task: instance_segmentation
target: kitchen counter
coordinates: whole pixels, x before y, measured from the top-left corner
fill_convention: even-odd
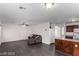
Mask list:
[[[68,55],[79,56],[79,40],[72,39],[60,38],[59,39],[55,39],[55,49]]]
[[[64,40],[76,42],[79,42],[79,40],[77,39],[71,39],[61,38],[57,38],[55,39]]]

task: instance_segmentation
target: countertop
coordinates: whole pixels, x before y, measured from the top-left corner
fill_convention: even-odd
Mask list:
[[[64,40],[76,42],[79,42],[79,40],[77,39],[73,39],[61,38],[57,38],[55,39]]]

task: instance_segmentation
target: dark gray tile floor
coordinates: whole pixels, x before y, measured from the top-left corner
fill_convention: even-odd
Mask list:
[[[70,56],[68,55],[58,51],[55,51],[55,56]]]
[[[34,45],[29,46],[27,45],[27,41],[25,40],[21,40],[23,41],[17,41],[13,42],[3,43],[0,47],[0,55],[5,56],[11,55],[12,56],[54,56],[55,54],[55,49],[54,45],[49,45],[42,43]]]

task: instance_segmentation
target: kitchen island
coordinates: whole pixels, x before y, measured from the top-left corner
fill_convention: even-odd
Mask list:
[[[72,39],[60,38],[59,39],[55,39],[55,49],[58,51],[63,53],[67,55],[78,56],[79,56],[79,40]]]

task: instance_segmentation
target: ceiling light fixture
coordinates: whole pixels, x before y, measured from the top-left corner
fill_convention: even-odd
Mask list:
[[[45,3],[45,6],[48,8],[52,8],[53,5],[54,7],[54,3]]]

